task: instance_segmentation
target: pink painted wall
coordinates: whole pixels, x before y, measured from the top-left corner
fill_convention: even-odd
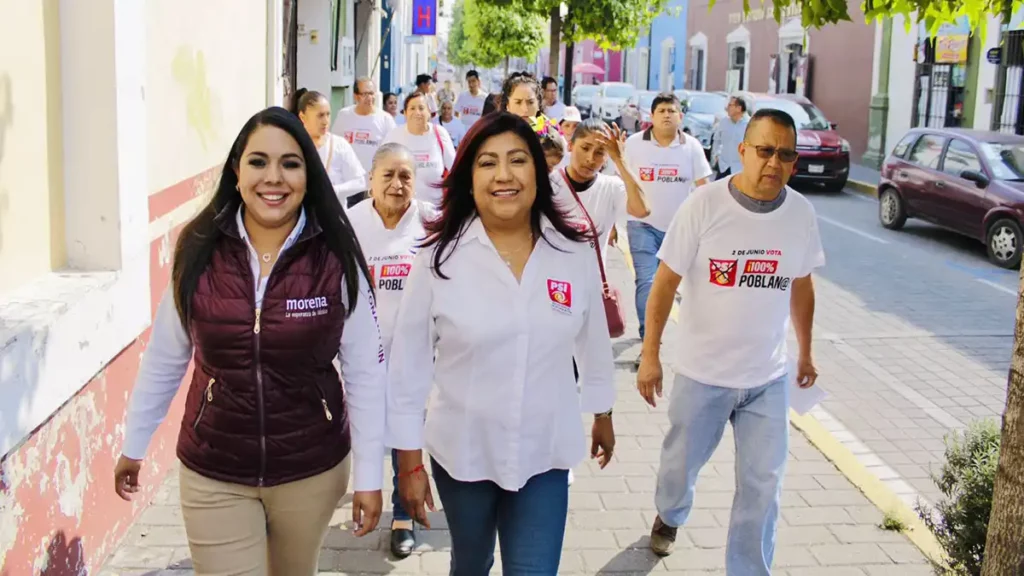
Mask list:
[[[141,476],[142,489],[131,504],[120,500],[113,491],[112,470],[120,453],[123,415],[149,333],[148,329],[21,445],[0,461],[0,500],[19,521],[3,523],[6,531],[14,527],[15,533],[0,533],[0,576],[74,576],[97,573],[108,555],[116,548],[138,514],[151,502],[174,459],[177,433],[181,420],[184,394],[180,395],[153,440]],[[208,188],[219,172],[211,169],[149,197],[150,222],[157,221]],[[162,243],[159,239],[150,245],[152,309],[154,313],[170,277],[170,266],[162,264]],[[181,226],[170,232],[169,246],[174,246]],[[73,490],[75,498],[63,500],[56,496]]]

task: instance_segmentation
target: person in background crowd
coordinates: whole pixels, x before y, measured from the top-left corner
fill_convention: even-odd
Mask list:
[[[442,191],[438,186],[454,162],[455,152],[451,137],[445,128],[430,123],[430,115],[425,102],[426,96],[419,92],[412,92],[405,99],[404,110],[408,122],[393,129],[385,139],[385,143],[390,142],[397,142],[411,149],[416,166],[415,197],[436,206],[441,205]]]
[[[160,301],[127,412],[123,449],[112,476],[118,496],[128,501],[139,491],[139,473],[153,434],[166,415],[194,359],[177,446],[182,514],[195,573],[258,576],[269,574],[316,575],[320,548],[333,513],[348,486],[350,464],[354,464],[352,512],[357,537],[373,533],[380,516],[385,408],[386,369],[366,264],[355,236],[307,130],[291,112],[274,107],[255,114],[241,129],[225,162],[214,198],[181,232],[174,254],[171,285]],[[307,303],[304,313],[293,311],[293,302]],[[340,377],[332,363],[340,358]]]
[[[626,143],[626,163],[647,194],[651,212],[645,217],[632,216],[626,223],[629,246],[635,270],[635,298],[641,340],[645,335],[647,301],[658,265],[657,256],[670,223],[681,205],[694,189],[706,183],[712,174],[700,142],[680,129],[683,117],[682,104],[676,95],[670,92],[657,94],[652,103],[652,127],[629,138]],[[634,364],[639,365],[639,355]]]
[[[315,145],[339,200],[345,205],[350,197],[361,194],[366,188],[365,176],[366,172],[348,141],[329,132],[331,113],[329,101],[323,94],[302,88],[296,92],[294,113],[299,117]]]
[[[726,423],[733,423],[736,450],[735,493],[727,536],[726,573],[739,575],[770,576],[774,552],[781,490],[788,450],[788,398],[791,377],[803,388],[814,386],[817,376],[812,356],[812,332],[815,298],[811,273],[825,263],[814,207],[807,199],[786,186],[797,160],[795,123],[787,113],[766,108],[754,114],[739,150],[744,168],[739,173],[696,190],[674,216],[658,255],[660,262],[648,303],[646,332],[637,383],[640,395],[653,407],[662,395],[663,376],[660,353],[662,335],[681,280],[683,289],[675,342],[670,355],[675,378],[668,407],[670,428],[663,443],[655,499],[658,514],[649,539],[652,551],[662,556],[672,552],[679,526],[684,524],[692,508],[696,478],[720,442]],[[795,374],[790,374],[786,335],[790,319],[799,345]]]
[[[502,89],[500,106],[503,111],[515,114],[527,120],[531,120],[541,114],[540,105],[542,98],[540,84],[532,74],[517,72],[510,75],[503,84]]]
[[[546,163],[549,173],[555,171],[562,163],[567,153],[564,147],[564,139],[552,137],[544,133],[538,133],[545,156]]]
[[[452,88],[451,80],[445,80],[443,88],[437,92],[437,100],[439,106],[446,102],[451,103],[455,103],[456,96]]]
[[[437,115],[438,105],[434,88],[434,80],[431,75],[421,74],[416,77],[416,87],[415,91],[423,95],[425,103],[429,111],[431,119]]]
[[[566,105],[558,100],[558,83],[554,78],[546,76],[541,82],[543,102],[543,110],[544,114],[556,122],[560,122],[564,116],[566,109]]]
[[[749,120],[747,113],[747,106],[745,100],[739,97],[731,97],[725,108],[727,117],[718,121],[713,139],[714,147],[712,164],[716,170],[716,179],[738,173],[742,168],[742,162],[738,150],[739,146],[742,142]]]
[[[484,116],[468,134],[457,163],[443,185],[448,191],[440,218],[426,226],[429,236],[413,264],[399,310],[389,369],[388,445],[399,450],[399,491],[406,510],[418,521],[429,526],[426,508],[434,509],[422,451],[426,448],[452,540],[452,576],[488,575],[494,561],[495,535],[500,542],[503,573],[557,575],[567,517],[568,499],[567,471],[584,459],[587,441],[579,424],[580,411],[594,414],[591,454],[603,469],[613,456],[614,440],[611,411],[615,398],[611,347],[596,260],[583,233],[572,227],[556,207],[540,143],[530,126],[516,115],[501,113]],[[574,353],[579,362],[581,392],[577,392],[571,365]],[[424,412],[429,396],[433,398],[424,424]]]
[[[488,95],[481,90],[479,74],[476,70],[471,70],[466,73],[465,79],[467,84],[468,90],[460,93],[455,102],[455,110],[456,114],[464,124],[467,129],[473,125],[484,113],[485,101]]]
[[[620,131],[616,125],[609,126],[600,118],[589,118],[577,127],[573,136],[573,153],[568,167],[551,174],[552,185],[560,205],[570,213],[572,224],[582,230],[589,230],[588,216],[593,220],[602,250],[603,259],[607,262],[607,249],[612,231],[616,223],[628,215],[641,218],[651,214],[645,193],[629,170],[625,169],[624,151],[625,145],[620,138]],[[609,176],[600,172],[609,157],[618,166],[623,177]],[[573,190],[579,198],[579,203],[574,196]]]
[[[464,123],[454,117],[454,105],[451,101],[446,101],[441,104],[441,109],[439,115],[432,120],[436,125],[441,126],[448,131],[451,137],[454,148],[458,149],[459,144],[466,133],[467,129]]]
[[[579,110],[574,105],[566,107],[562,118],[559,122],[559,128],[567,142],[566,151],[561,161],[557,167],[562,170],[567,167],[570,161],[573,136],[576,128],[582,120]]]
[[[432,205],[413,199],[415,179],[415,162],[409,149],[399,143],[389,143],[381,146],[374,155],[369,175],[371,199],[354,207],[348,213],[357,237],[365,253],[377,299],[379,324],[386,359],[390,359],[395,323],[401,298],[416,250],[416,244],[425,238],[424,223],[436,217],[436,211]],[[405,558],[411,554],[416,544],[413,520],[401,505],[398,489],[398,468],[397,453],[392,450],[393,483],[394,491],[392,495],[393,519],[391,526],[390,550],[396,558]]]
[[[382,102],[383,100],[383,110],[394,118],[397,124],[398,121],[398,99],[397,95],[391,92],[387,92],[383,94]]]
[[[339,113],[332,128],[333,133],[342,137],[351,145],[364,170],[368,172],[375,152],[385,137],[396,126],[393,117],[384,111],[375,110],[376,87],[370,78],[363,77],[356,80],[354,87],[356,105],[342,109]],[[347,206],[351,207],[367,197],[367,192],[361,190],[358,194],[350,195],[347,200]]]
[[[486,115],[490,113],[498,111],[500,107],[499,105],[500,101],[500,94],[488,94],[485,100],[484,106],[482,111],[482,115]]]

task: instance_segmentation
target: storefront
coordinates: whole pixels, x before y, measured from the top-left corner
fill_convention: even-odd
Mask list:
[[[943,24],[934,37],[929,37],[923,21],[918,23],[918,41],[915,45],[915,77],[912,122],[912,127],[929,127],[933,128],[958,127],[963,125],[967,91],[969,59],[970,29],[966,18],[961,18],[954,24]]]
[[[697,0],[688,10],[686,87],[695,90],[718,91],[749,91],[757,93],[785,93],[805,96],[814,102],[850,143],[854,160],[865,152],[868,134],[868,116],[872,85],[875,26],[865,24],[859,2],[849,2],[851,21],[808,32],[801,26],[799,8],[786,9],[781,25],[774,20],[770,4],[763,6],[753,4],[749,13],[743,15],[743,0],[720,0],[708,11],[708,0]]]

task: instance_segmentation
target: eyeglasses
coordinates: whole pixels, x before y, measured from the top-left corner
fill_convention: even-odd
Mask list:
[[[778,148],[770,146],[761,146],[753,145],[759,158],[766,160],[770,160],[773,156],[778,155],[779,160],[784,163],[791,163],[797,160],[798,156],[797,150],[782,148]]]

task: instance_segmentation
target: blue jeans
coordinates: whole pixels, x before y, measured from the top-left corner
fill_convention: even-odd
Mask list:
[[[398,459],[397,450],[391,450],[391,458],[393,474],[393,491],[392,495],[393,519],[400,521],[405,521],[412,520],[410,516],[404,509],[400,500],[398,488]]]
[[[631,220],[627,222],[627,235],[636,278],[635,283],[636,288],[635,299],[639,324],[639,334],[642,341],[645,333],[645,315],[647,302],[653,282],[654,276],[659,264],[657,254],[665,237],[665,233],[643,222]]]
[[[557,576],[568,510],[568,470],[553,470],[533,476],[518,492],[507,491],[490,481],[464,482],[453,479],[435,460],[431,459],[433,475],[447,521],[452,542],[450,576],[480,576],[489,574],[494,562],[495,536],[499,540],[502,562],[502,573],[506,576]]]
[[[668,409],[671,427],[663,442],[655,501],[660,518],[669,526],[683,526],[692,508],[698,474],[712,455],[721,440],[727,421],[734,427],[736,488],[729,525],[726,554],[726,567],[728,576],[769,576],[773,559],[781,490],[788,450],[788,382],[785,376],[758,387],[744,390],[710,386],[676,375]]]

